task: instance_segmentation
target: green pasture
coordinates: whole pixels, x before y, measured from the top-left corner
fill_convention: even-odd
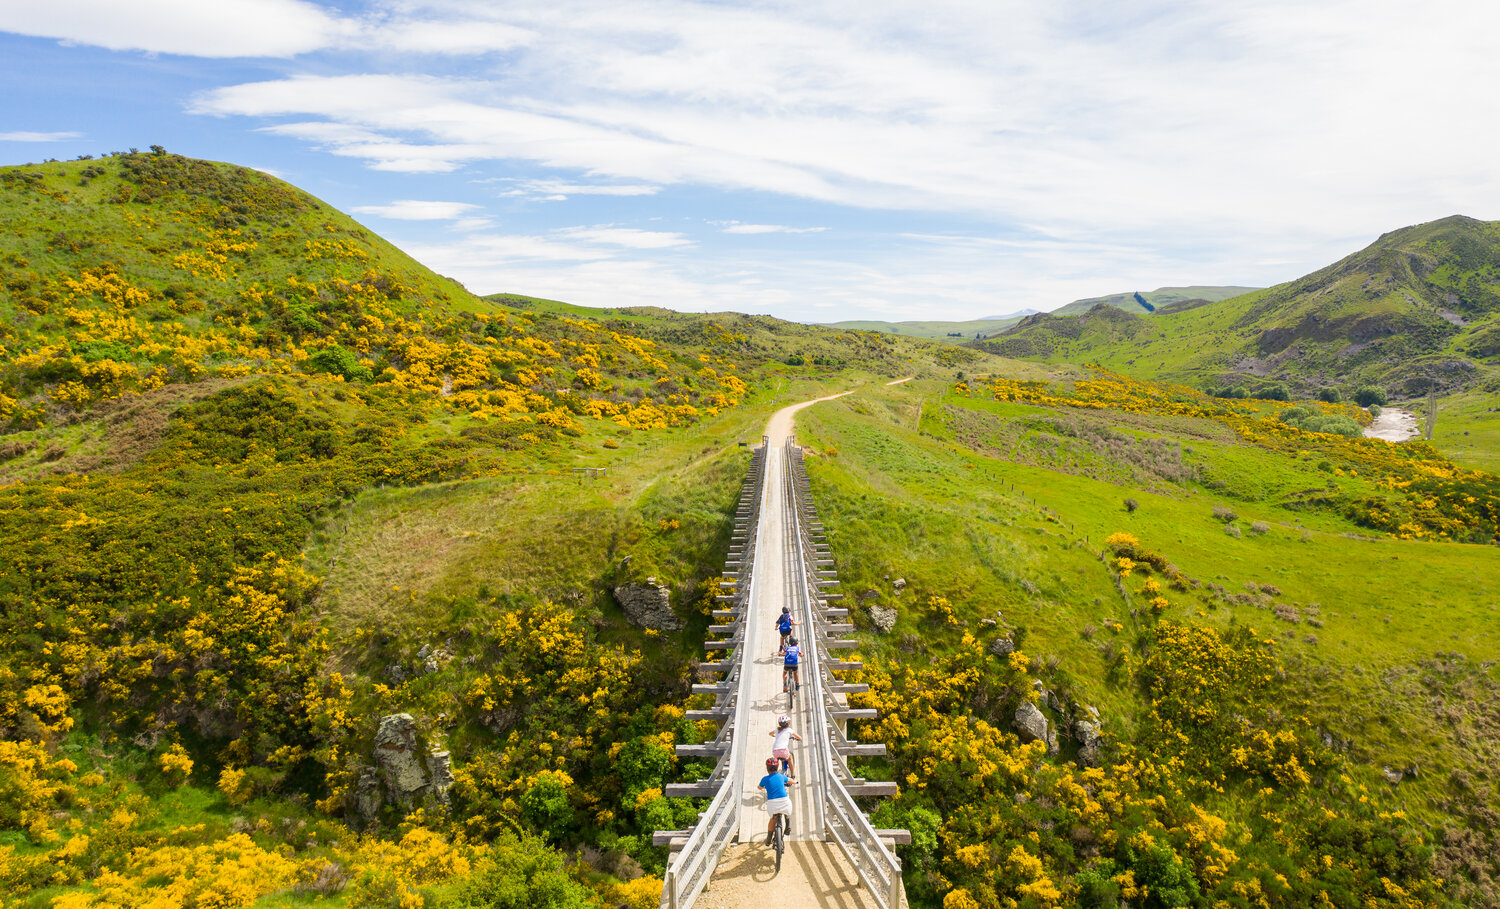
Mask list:
[[[1186,484],[1157,492],[1042,465],[1020,464],[962,445],[943,429],[964,409],[1014,420],[1036,420],[1046,408],[944,397],[932,386],[913,383],[823,403],[799,414],[799,434],[808,446],[814,498],[827,527],[846,597],[898,608],[900,617],[890,636],[867,635],[867,648],[878,654],[946,647],[965,631],[987,639],[1024,624],[1027,655],[1056,662],[1053,679],[1105,712],[1116,731],[1128,733],[1139,704],[1129,682],[1109,673],[1109,646],[1129,647],[1145,621],[1140,575],[1126,579],[1123,597],[1099,555],[1109,534],[1125,530],[1173,563],[1195,582],[1187,592],[1166,591],[1172,604],[1163,617],[1224,627],[1242,623],[1272,641],[1301,687],[1316,723],[1369,767],[1421,765],[1429,771],[1408,784],[1416,807],[1439,808],[1448,771],[1483,772],[1486,750],[1463,747],[1500,681],[1493,655],[1500,651],[1500,550],[1486,546],[1394,540],[1358,531],[1341,517],[1277,505],[1276,495],[1322,473],[1303,461],[1227,440],[1207,422],[1195,437],[1190,426],[1157,426],[1191,444],[1236,498]],[[932,594],[949,598],[961,624],[952,627],[925,605]],[[1425,687],[1455,704],[1452,716],[1437,716],[1415,692]],[[912,428],[910,413],[924,397],[961,406],[955,412],[938,403],[925,407],[921,433]],[[1229,524],[1214,515],[1215,504],[1235,512]],[[899,595],[890,582],[899,576],[909,583]]]

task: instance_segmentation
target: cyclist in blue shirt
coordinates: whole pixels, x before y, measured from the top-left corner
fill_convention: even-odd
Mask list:
[[[776,627],[780,635],[780,643],[778,653],[784,653],[794,625],[801,624],[792,617],[790,607],[783,606],[781,614],[776,621]]]
[[[800,649],[796,637],[788,637],[786,649],[784,653],[784,669],[783,678],[784,682],[783,691],[791,690],[794,685],[800,687],[799,665],[800,661]]]
[[[766,844],[770,845],[778,815],[785,815],[787,821],[786,832],[790,834],[790,821],[792,814],[792,804],[787,791],[787,786],[794,783],[778,770],[779,764],[777,758],[771,757],[766,760],[767,774],[760,780],[758,788],[766,792],[766,807],[769,817]]]

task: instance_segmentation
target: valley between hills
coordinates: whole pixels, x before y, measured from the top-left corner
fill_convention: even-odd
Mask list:
[[[652,833],[692,827],[707,799],[669,796],[668,787],[705,777],[713,762],[678,753],[715,737],[700,679],[742,486],[770,415],[786,405],[849,391],[798,413],[795,431],[852,627],[851,709],[849,735],[886,753],[850,758],[863,780],[897,784],[898,796],[864,800],[874,825],[911,834],[898,849],[909,904],[928,907],[1500,907],[1500,446],[1500,225],[1457,217],[1398,230],[1331,266],[1278,287],[1173,300],[1136,313],[1104,298],[1072,315],[1030,315],[980,340],[798,324],[757,315],[587,308],[510,293],[482,297],[428,269],[329,205],[263,172],[158,152],[0,168],[0,873],[7,905],[31,907],[656,907],[671,854]],[[1363,436],[1380,403],[1410,407],[1427,438],[1395,445]]]

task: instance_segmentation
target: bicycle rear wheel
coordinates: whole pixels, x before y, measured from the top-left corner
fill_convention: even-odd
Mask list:
[[[780,871],[785,847],[784,832],[785,817],[779,814],[773,832],[773,845],[775,852],[775,867],[777,874]]]

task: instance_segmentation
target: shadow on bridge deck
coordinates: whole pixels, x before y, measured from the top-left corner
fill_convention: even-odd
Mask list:
[[[711,885],[697,900],[695,909],[732,909],[780,907],[815,907],[819,909],[876,909],[877,905],[867,889],[861,887],[857,876],[835,844],[810,841],[788,842],[780,874],[775,871],[773,850],[762,843],[733,845],[726,850],[713,876]]]

